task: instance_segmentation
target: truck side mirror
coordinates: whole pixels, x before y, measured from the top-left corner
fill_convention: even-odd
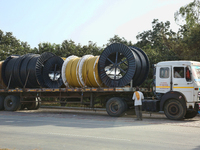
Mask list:
[[[190,82],[191,80],[191,73],[188,67],[186,69],[186,81]]]

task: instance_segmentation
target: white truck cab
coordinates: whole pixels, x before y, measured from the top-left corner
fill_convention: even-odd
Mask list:
[[[154,66],[154,91],[157,97],[160,101],[160,110],[164,110],[165,114],[168,118],[173,119],[191,118],[195,116],[198,112],[198,104],[196,103],[200,102],[200,62],[192,61],[163,61],[165,62],[160,62],[155,65]]]

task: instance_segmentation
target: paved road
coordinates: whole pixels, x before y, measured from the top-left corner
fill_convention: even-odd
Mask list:
[[[154,150],[167,150],[171,149],[182,150],[200,150],[200,117],[196,117],[188,120],[175,121],[169,120],[162,114],[143,114],[144,118],[143,121],[134,121],[134,115],[126,115],[122,117],[114,118],[116,117],[109,117],[104,111],[98,112],[65,110],[49,109],[40,109],[36,111],[30,111],[26,110],[14,112],[0,111],[0,148],[7,148],[17,150],[81,150],[92,150],[96,149],[109,150],[115,149],[116,150],[131,150],[135,149]]]

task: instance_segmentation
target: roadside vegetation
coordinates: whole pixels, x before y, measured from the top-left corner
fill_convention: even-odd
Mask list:
[[[154,64],[160,61],[175,60],[189,60],[200,61],[199,52],[200,54],[200,0],[195,0],[187,5],[181,7],[178,11],[174,13],[174,18],[176,22],[179,26],[179,31],[175,32],[170,29],[170,21],[163,22],[156,19],[152,20],[152,28],[136,35],[138,41],[135,43],[130,42],[132,41],[127,41],[124,37],[120,37],[117,35],[107,40],[109,41],[104,45],[100,47],[93,41],[89,41],[87,45],[81,45],[80,43],[76,43],[72,40],[64,40],[61,44],[49,43],[39,43],[37,48],[31,48],[28,42],[21,41],[14,36],[11,31],[5,33],[0,29],[0,60],[5,60],[9,56],[14,54],[18,55],[22,55],[28,53],[35,53],[40,54],[47,51],[55,54],[62,57],[67,57],[73,55],[82,56],[86,54],[100,55],[103,50],[106,46],[116,42],[122,43],[128,46],[135,46],[140,48],[145,51],[149,58],[150,62],[150,68]],[[153,69],[151,69],[147,80],[140,86],[150,88],[151,86],[153,74]]]

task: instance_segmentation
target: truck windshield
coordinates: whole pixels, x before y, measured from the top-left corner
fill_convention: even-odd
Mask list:
[[[200,81],[200,66],[192,66],[192,73],[194,77],[195,82],[196,81]]]

